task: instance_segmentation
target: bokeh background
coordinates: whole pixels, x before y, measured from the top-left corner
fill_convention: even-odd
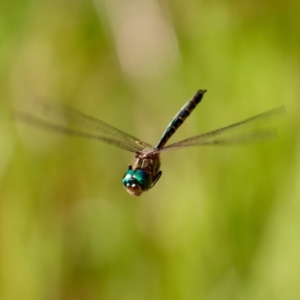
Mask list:
[[[300,9],[298,1],[213,1],[65,0],[59,1],[16,0],[0,2],[0,274],[0,299],[140,299],[271,299],[300,299],[300,145],[299,141],[300,113]],[[136,199],[126,193],[121,184],[122,175],[133,158],[131,153],[97,142],[55,134],[14,121],[11,113],[13,108],[27,106],[38,98],[67,103],[90,115],[101,119],[152,144],[156,143],[167,125],[179,109],[200,87],[208,90],[202,102],[171,140],[175,141],[232,123],[280,105],[287,105],[288,117],[273,124],[278,130],[278,139],[246,147],[222,148],[192,148],[162,154],[163,176],[153,189]]]

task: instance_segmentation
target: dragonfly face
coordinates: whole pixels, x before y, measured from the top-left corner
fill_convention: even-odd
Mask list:
[[[42,102],[38,103],[39,106],[36,113],[27,112],[19,110],[14,111],[16,119],[49,130],[68,135],[97,140],[123,149],[131,152],[135,154],[135,160],[132,166],[129,167],[123,178],[123,186],[131,195],[138,196],[153,187],[163,173],[160,170],[160,153],[171,150],[180,149],[193,146],[226,146],[239,145],[264,140],[276,136],[276,131],[271,128],[267,128],[262,126],[275,116],[285,113],[287,109],[283,106],[265,112],[237,123],[186,139],[166,146],[166,144],[171,137],[201,101],[206,90],[199,90],[182,108],[174,117],[163,134],[155,148],[147,143],[102,121],[87,115],[69,106],[60,104],[51,104]]]
[[[151,182],[148,174],[143,170],[137,170],[129,169],[125,174],[123,178],[123,185],[127,192],[135,196],[140,196],[144,190],[145,191],[146,191],[151,188]]]
[[[131,164],[123,177],[123,185],[127,192],[135,196],[140,196],[144,192],[148,190],[153,187],[162,175],[162,171],[159,170],[160,166],[160,161],[159,154],[151,152],[148,153],[140,154],[136,154],[136,158],[132,166]]]

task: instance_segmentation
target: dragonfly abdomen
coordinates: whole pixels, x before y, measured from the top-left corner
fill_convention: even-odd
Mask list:
[[[193,97],[192,99],[187,102],[173,119],[169,125],[168,126],[156,147],[156,149],[162,149],[171,137],[183,123],[201,101],[206,90],[199,90]]]

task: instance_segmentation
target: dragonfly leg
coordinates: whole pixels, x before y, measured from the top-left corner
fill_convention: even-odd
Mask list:
[[[162,175],[162,171],[159,171],[156,175],[153,181],[151,188],[154,187],[154,186],[157,182],[161,176]]]

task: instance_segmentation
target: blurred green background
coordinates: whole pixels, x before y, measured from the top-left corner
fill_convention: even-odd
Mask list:
[[[0,145],[0,299],[197,299],[300,299],[300,151],[299,136],[300,118],[300,7],[298,1],[166,1],[110,0],[58,1],[17,0],[0,2]],[[121,178],[133,157],[131,153],[97,142],[62,136],[16,122],[11,117],[12,108],[27,106],[39,97],[67,103],[90,115],[101,119],[152,144],[156,144],[166,126],[181,107],[200,87],[208,90],[201,104],[173,138],[172,142],[235,122],[280,105],[286,105],[289,112],[285,121],[276,123],[280,138],[248,147],[224,148],[193,148],[161,154],[163,175],[156,187],[138,198],[131,197],[122,187]]]

